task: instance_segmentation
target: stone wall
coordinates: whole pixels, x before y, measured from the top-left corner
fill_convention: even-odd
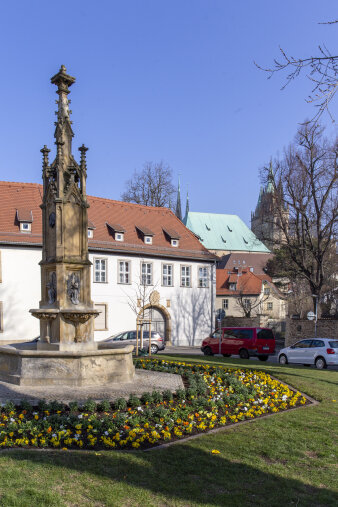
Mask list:
[[[248,318],[246,317],[235,317],[229,316],[222,319],[221,327],[265,327],[267,320],[266,316],[257,316]],[[216,326],[214,327],[219,327],[216,319]]]
[[[315,331],[315,322],[305,319],[291,319],[287,318],[286,325],[285,342],[285,346],[289,346],[301,339],[314,337]],[[317,323],[317,337],[324,337],[338,339],[338,320],[330,319],[319,319]]]

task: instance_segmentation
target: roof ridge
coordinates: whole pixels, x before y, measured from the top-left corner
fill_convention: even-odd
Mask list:
[[[27,186],[42,187],[42,184],[38,183],[24,182],[20,182],[8,181],[0,180],[0,184],[5,184],[19,186],[19,185],[22,186],[22,185]]]

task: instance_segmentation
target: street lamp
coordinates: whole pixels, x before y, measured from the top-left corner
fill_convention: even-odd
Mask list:
[[[314,294],[312,294],[312,297],[315,298],[315,338],[317,338],[317,328],[318,310],[318,300],[319,296]]]

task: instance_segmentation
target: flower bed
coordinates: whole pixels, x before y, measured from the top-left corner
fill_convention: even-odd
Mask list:
[[[81,408],[75,402],[67,405],[56,402],[40,402],[37,408],[23,401],[19,407],[9,403],[1,407],[0,416],[0,448],[29,446],[33,447],[72,448],[144,448],[241,421],[303,405],[307,402],[305,397],[261,371],[256,371],[218,367],[206,364],[192,364],[176,361],[165,361],[158,359],[137,359],[134,364],[138,368],[181,374],[186,388],[177,390],[174,394],[170,391],[146,393],[139,398],[131,395],[128,400],[121,398],[112,403],[106,400],[98,404],[89,399]]]

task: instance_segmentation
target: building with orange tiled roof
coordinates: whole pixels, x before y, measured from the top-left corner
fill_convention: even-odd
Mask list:
[[[231,269],[216,269],[216,311],[224,310],[224,316],[233,317],[253,317],[257,315],[265,315],[267,321],[278,322],[284,321],[286,317],[286,304],[285,297],[272,282],[271,278],[265,274],[255,274],[250,267],[235,267]]]
[[[176,344],[198,344],[212,329],[213,306],[215,301],[215,286],[212,282],[212,274],[215,269],[215,258],[182,223],[170,209],[150,207],[92,196],[88,196],[88,231],[90,260],[93,264],[92,273],[92,298],[102,313],[96,321],[95,340],[104,339],[118,332],[136,328],[136,312],[140,311],[143,302],[148,304],[154,320],[153,328],[164,334],[166,340]],[[28,314],[29,308],[36,306],[40,298],[40,279],[39,262],[41,258],[42,236],[41,207],[42,197],[42,185],[37,184],[10,182],[0,182],[0,298],[1,328],[0,341],[32,339],[39,334],[38,322]],[[145,293],[147,301],[140,301],[140,292]],[[151,293],[156,304],[150,305]],[[146,291],[140,290],[144,282]]]

